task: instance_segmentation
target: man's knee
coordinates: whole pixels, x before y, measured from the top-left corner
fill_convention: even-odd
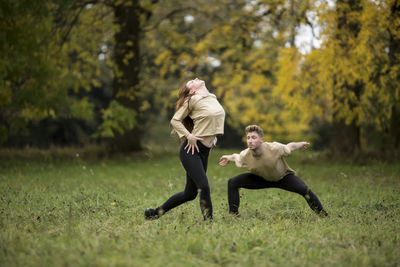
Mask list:
[[[236,188],[237,186],[236,187],[236,183],[234,179],[235,178],[232,178],[228,180],[228,188]]]
[[[289,175],[288,175],[286,180],[284,181],[283,188],[290,191],[297,193],[305,197],[308,194],[309,190],[308,186],[298,177],[292,174],[291,174]]]
[[[307,187],[306,189],[305,198],[308,199],[315,199],[316,197],[316,196],[311,189]]]

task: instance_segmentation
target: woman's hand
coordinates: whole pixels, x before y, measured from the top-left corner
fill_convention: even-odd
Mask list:
[[[217,137],[215,137],[214,141],[213,139],[212,147],[216,147],[217,141]]]
[[[189,153],[191,149],[192,151],[192,156],[194,153],[194,151],[195,147],[198,153],[199,151],[199,149],[197,145],[197,140],[201,141],[204,139],[195,136],[191,134],[190,134],[186,137],[188,141],[188,142],[184,149],[185,151],[187,148],[187,153]]]

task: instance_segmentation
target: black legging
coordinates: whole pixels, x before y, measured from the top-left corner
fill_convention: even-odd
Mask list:
[[[212,218],[213,209],[210,194],[210,189],[206,175],[208,160],[210,149],[204,145],[200,141],[196,141],[200,152],[195,151],[193,156],[191,150],[188,154],[184,149],[187,144],[187,139],[182,145],[180,149],[180,159],[186,171],[186,185],[184,191],[177,193],[172,196],[161,206],[155,211],[159,214],[162,214],[190,200],[194,200],[200,191],[200,206],[204,219]]]
[[[267,181],[263,178],[257,175],[250,173],[246,173],[238,175],[232,178],[228,181],[228,192],[229,212],[234,214],[238,214],[238,210],[240,202],[239,192],[239,188],[253,189],[274,188],[278,188],[297,193],[303,196],[306,200],[311,209],[318,213],[322,211],[325,213],[321,204],[317,197],[306,185],[300,178],[291,173],[287,175],[280,180],[275,182],[271,181]]]

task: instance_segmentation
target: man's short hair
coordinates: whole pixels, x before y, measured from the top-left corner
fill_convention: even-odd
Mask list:
[[[257,125],[250,125],[245,128],[246,135],[251,132],[255,132],[260,136],[258,137],[263,137],[264,135],[262,128]]]

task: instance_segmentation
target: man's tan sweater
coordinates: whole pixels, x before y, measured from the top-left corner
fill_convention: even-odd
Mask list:
[[[248,148],[240,152],[240,154],[233,154],[228,157],[229,161],[235,162],[236,166],[247,169],[252,173],[262,177],[268,181],[278,181],[288,174],[291,173],[295,173],[295,171],[289,167],[287,163],[283,157],[288,155],[292,152],[286,145],[276,142],[270,143],[266,142],[262,144],[262,154],[259,156],[254,156],[253,152]]]

